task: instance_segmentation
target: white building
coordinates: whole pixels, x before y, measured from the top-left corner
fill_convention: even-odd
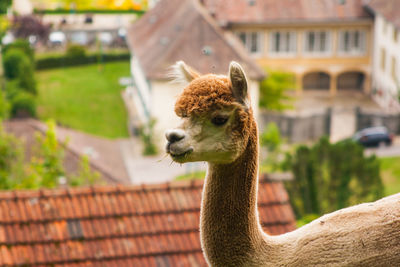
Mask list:
[[[371,0],[366,2],[365,6],[374,16],[373,61],[373,71],[372,80],[373,96],[381,106],[390,110],[400,110],[399,98],[400,82],[400,1],[396,0]]]

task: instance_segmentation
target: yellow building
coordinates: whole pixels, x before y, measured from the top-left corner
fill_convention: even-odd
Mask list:
[[[298,94],[305,90],[327,90],[334,96],[338,90],[355,90],[370,93],[371,78],[373,27],[373,18],[364,8],[360,0],[322,0],[318,1],[306,0],[300,1],[282,0],[278,1],[270,0],[238,0],[233,4],[227,0],[205,0],[204,4],[221,26],[235,33],[241,40],[250,54],[256,59],[259,64],[267,69],[288,71],[295,74]]]

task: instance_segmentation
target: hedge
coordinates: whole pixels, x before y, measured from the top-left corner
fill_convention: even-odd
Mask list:
[[[130,52],[122,53],[114,54],[116,53],[106,54],[101,54],[99,53],[86,55],[83,57],[72,57],[65,55],[44,57],[36,60],[36,69],[39,70],[55,68],[59,68],[71,66],[83,65],[92,64],[100,62],[126,61],[130,60]]]

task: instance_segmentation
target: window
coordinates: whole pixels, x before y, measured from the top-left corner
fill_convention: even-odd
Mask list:
[[[397,80],[397,62],[395,57],[393,56],[392,55],[391,66],[391,73],[392,77],[396,82]]]
[[[304,51],[308,53],[324,54],[329,53],[331,49],[330,40],[330,32],[324,31],[310,31],[305,33],[304,44]]]
[[[237,35],[241,41],[244,45],[248,52],[252,54],[257,54],[261,52],[261,44],[260,46],[261,38],[261,34],[258,32],[238,32]]]
[[[386,34],[387,28],[387,24],[386,20],[383,19],[382,22],[382,30],[383,34]]]
[[[343,31],[339,31],[339,43],[338,48],[340,53],[348,55],[349,54],[353,54],[357,55],[364,54],[366,51],[366,32],[362,30],[347,30]]]
[[[380,66],[382,71],[385,71],[386,59],[386,52],[385,48],[381,48],[380,55]]]
[[[270,48],[270,52],[273,54],[295,54],[296,52],[297,47],[296,42],[296,34],[295,32],[285,31],[281,31],[279,32],[272,32],[271,31],[269,40],[270,40],[269,46]]]

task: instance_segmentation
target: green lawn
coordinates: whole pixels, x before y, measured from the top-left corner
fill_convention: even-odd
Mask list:
[[[39,92],[38,101],[38,115],[41,120],[54,119],[63,125],[89,133],[100,136],[112,138],[128,137],[127,122],[127,115],[121,95],[122,88],[118,83],[119,78],[123,76],[129,76],[129,62],[116,62],[105,64],[103,70],[99,70],[99,65],[94,65],[82,66],[59,69],[40,71],[36,72]]]
[[[383,182],[385,186],[385,195],[389,195],[393,194],[398,193],[400,192],[400,157],[391,157],[389,158],[382,158],[380,159],[381,163],[381,175]]]

